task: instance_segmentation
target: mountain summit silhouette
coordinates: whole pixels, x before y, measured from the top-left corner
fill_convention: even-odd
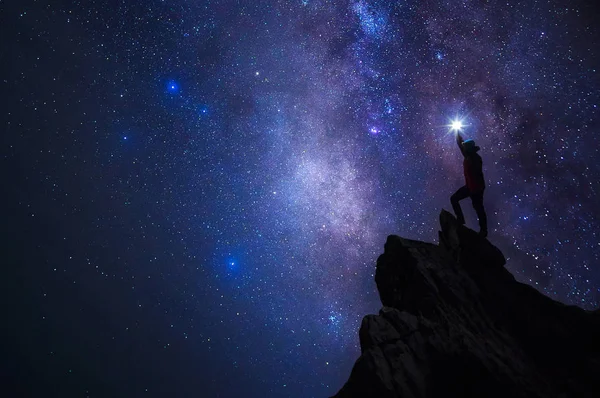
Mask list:
[[[439,245],[406,239],[393,235],[387,238],[383,254],[377,260],[375,279],[383,306],[378,315],[365,315],[359,333],[361,354],[354,366],[347,382],[334,397],[339,398],[362,397],[416,398],[441,397],[600,397],[600,311],[587,311],[575,306],[564,305],[544,295],[531,286],[518,282],[504,266],[506,261],[501,251],[475,232],[460,224],[452,214],[444,210],[440,213]]]

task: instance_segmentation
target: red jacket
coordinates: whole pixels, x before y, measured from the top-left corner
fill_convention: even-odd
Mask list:
[[[482,158],[476,153],[479,149],[479,147],[474,147],[473,151],[467,152],[463,146],[464,141],[461,135],[457,133],[457,143],[464,157],[463,164],[465,183],[471,193],[477,193],[481,192],[485,189],[485,185],[482,167]]]

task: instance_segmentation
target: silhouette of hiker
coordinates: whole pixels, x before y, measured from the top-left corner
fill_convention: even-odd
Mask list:
[[[465,219],[459,201],[469,197],[471,198],[472,204],[477,214],[479,222],[480,230],[479,234],[483,237],[487,237],[487,218],[483,204],[483,196],[485,188],[484,178],[482,168],[482,159],[477,153],[480,149],[472,139],[464,140],[460,133],[457,133],[457,143],[464,157],[463,164],[465,180],[465,185],[456,191],[451,197],[451,203],[455,214],[459,223],[465,224]]]

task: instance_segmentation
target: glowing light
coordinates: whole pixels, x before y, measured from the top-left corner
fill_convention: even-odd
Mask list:
[[[452,122],[451,127],[454,130],[461,130],[463,128],[463,124],[462,121],[458,120],[456,120]]]
[[[231,273],[236,271],[239,269],[239,265],[238,262],[232,259],[229,259],[227,262],[227,271]]]
[[[167,91],[171,93],[177,93],[179,90],[179,86],[177,83],[177,82],[170,80],[167,84]]]
[[[456,118],[451,120],[449,124],[446,126],[448,127],[450,132],[455,132],[457,133],[461,131],[467,126],[464,122],[464,119],[460,118]]]

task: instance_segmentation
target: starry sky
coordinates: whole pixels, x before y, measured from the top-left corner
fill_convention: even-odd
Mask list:
[[[0,85],[2,92],[0,167],[3,185],[2,261],[3,357],[13,359],[3,366],[19,396],[127,397],[228,397],[232,396],[321,397],[334,394],[344,384],[359,353],[358,330],[362,317],[381,308],[373,279],[375,262],[389,233],[436,243],[439,211],[450,208],[449,196],[464,183],[461,156],[447,124],[458,117],[465,125],[463,135],[480,145],[487,187],[484,201],[490,224],[490,239],[508,258],[507,268],[523,281],[561,302],[595,309],[600,299],[599,109],[600,97],[598,10],[582,0],[521,1],[237,0],[7,1],[0,2]],[[462,202],[469,227],[477,229],[476,215],[468,200]]]

